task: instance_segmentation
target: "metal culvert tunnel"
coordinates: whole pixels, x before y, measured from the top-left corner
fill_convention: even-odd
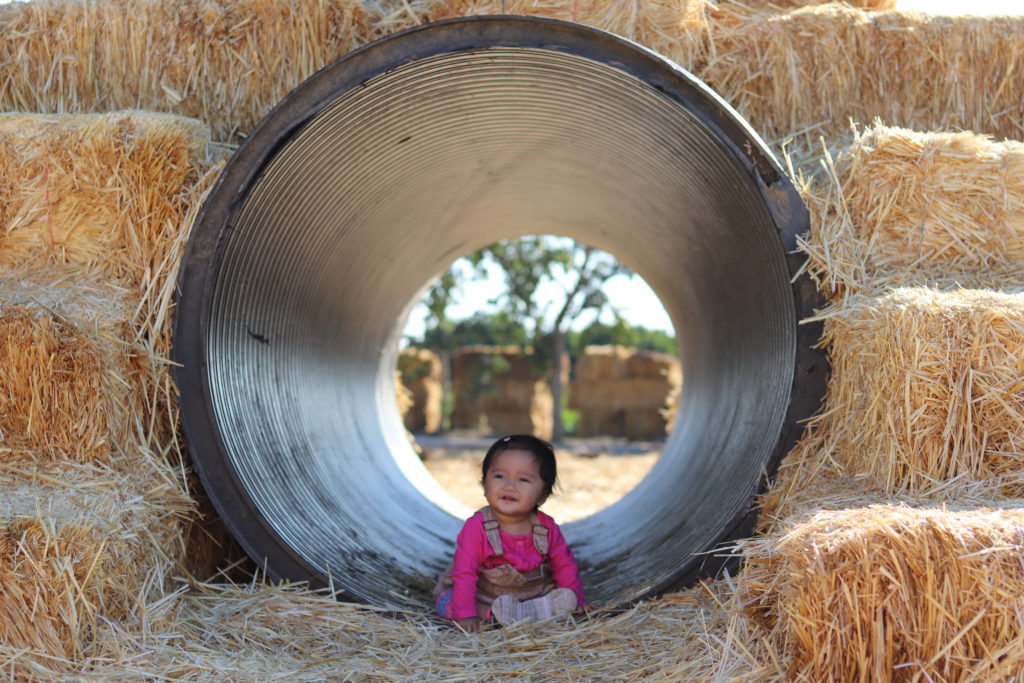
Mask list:
[[[751,532],[756,493],[818,405],[826,369],[814,345],[819,330],[797,321],[809,313],[814,289],[798,271],[794,236],[808,228],[803,202],[761,141],[733,111],[696,79],[656,54],[623,39],[575,24],[517,17],[482,17],[443,22],[398,34],[358,50],[316,74],[283,100],[231,158],[198,217],[181,267],[173,348],[183,423],[196,469],[219,512],[242,546],[271,576],[342,588],[349,597],[387,606],[422,605],[451,553],[464,511],[431,479],[406,440],[394,399],[394,367],[403,321],[425,286],[461,255],[504,238],[528,234],[566,235],[612,253],[649,282],[674,320],[686,381],[677,422],[653,471],[623,500],[594,515],[562,526],[580,561],[589,600],[617,605],[688,584],[727,561],[713,549]]]

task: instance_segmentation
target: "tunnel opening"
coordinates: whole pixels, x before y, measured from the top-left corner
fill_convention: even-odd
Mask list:
[[[466,508],[465,517],[483,504],[480,466],[488,446],[500,435],[526,433],[553,442],[558,458],[558,485],[543,510],[562,523],[586,517],[620,500],[646,476],[660,454],[675,415],[682,374],[674,329],[663,304],[641,275],[628,269],[614,255],[560,235],[532,235],[503,241],[457,258],[443,275],[431,282],[404,326],[396,371],[398,403],[403,422],[418,454],[434,478]]]
[[[419,290],[459,255],[512,236],[547,233],[565,235],[615,254],[657,291],[677,328],[686,380],[675,425],[652,472],[625,498],[598,513],[562,526],[576,553],[589,599],[598,604],[620,604],[676,588],[717,571],[728,559],[712,550],[750,533],[756,516],[754,499],[819,403],[826,367],[815,345],[819,328],[797,322],[811,313],[815,289],[800,272],[794,238],[807,229],[808,215],[794,187],[755,133],[717,96],[679,67],[626,40],[578,25],[520,17],[473,17],[413,29],[362,48],[316,74],[285,98],[233,155],[196,219],[181,267],[173,350],[183,423],[194,465],[218,511],[243,547],[272,577],[335,586],[352,598],[401,608],[426,604],[435,577],[450,559],[462,512],[429,476],[406,438],[395,404],[394,370],[402,325]]]

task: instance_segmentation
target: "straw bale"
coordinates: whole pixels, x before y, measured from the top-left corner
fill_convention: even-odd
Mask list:
[[[575,367],[575,377],[581,381],[593,380],[616,379],[628,377],[627,361],[634,350],[618,346],[587,346],[581,356],[577,359]]]
[[[64,460],[109,462],[114,454],[144,444],[133,422],[140,410],[141,376],[146,363],[145,351],[131,346],[132,332],[127,322],[133,316],[127,291],[101,283],[43,282],[7,277],[0,277],[0,446],[6,447],[2,460],[33,458],[54,461]]]
[[[791,10],[795,8],[833,4],[868,10],[887,10],[896,9],[898,5],[898,0],[742,0],[724,0],[718,4],[718,9],[727,12],[741,12],[748,13],[757,12],[770,13]]]
[[[396,399],[400,415],[405,419],[414,402],[412,391],[402,382],[401,373],[396,370],[395,377],[395,381]]]
[[[1024,17],[939,16],[899,10],[869,11],[836,4],[772,14],[757,12],[728,12],[724,4],[711,22],[708,64],[697,74],[733,106],[769,141],[807,134],[835,137],[847,131],[850,119],[865,125],[880,117],[887,124],[922,130],[961,129],[1018,139],[1024,130],[1024,70],[1018,67],[1024,51]]]
[[[163,267],[169,245],[175,242],[190,204],[190,191],[213,161],[207,150],[210,134],[200,122],[175,116],[138,112],[120,112],[100,115],[50,115],[0,114],[0,193],[0,267],[26,267],[59,264],[80,265],[128,282],[133,286],[146,286],[152,273]]]
[[[739,595],[752,619],[765,630],[774,651],[786,653],[787,678],[802,680],[993,680],[1009,678],[1024,667],[1024,625],[1018,603],[1024,587],[1024,509],[917,509],[900,505],[874,505],[862,508],[822,512],[790,524],[773,534],[743,542],[746,567],[740,578]]]
[[[441,428],[442,416],[443,379],[441,358],[430,350],[408,348],[399,353],[398,365],[403,391],[408,393],[407,404],[403,412],[404,423],[408,431],[420,433],[435,433]]]
[[[475,346],[462,349],[455,353],[452,364],[454,404],[452,418],[452,427],[478,428],[485,417],[491,430],[504,433],[531,433],[549,439],[553,426],[551,413],[553,404],[550,389],[544,377],[548,372],[543,368],[536,367],[531,357],[533,350],[516,347],[499,347]],[[564,383],[568,372],[567,358],[563,358],[562,370]]]
[[[670,423],[665,408],[670,396],[678,392],[682,382],[681,364],[677,358],[661,353],[614,347],[588,347],[577,361],[575,377],[570,388],[570,407],[580,411],[577,432],[579,436],[611,435],[643,440],[663,438]]]
[[[850,473],[870,478],[886,491],[921,491],[951,480],[983,480],[997,478],[1015,495],[1024,490],[1024,469],[1020,465],[1024,447],[1024,384],[1021,380],[1024,354],[1024,295],[982,290],[940,291],[907,287],[878,296],[856,295],[826,315],[823,343],[829,345],[833,372],[821,416],[815,418],[814,429],[824,456],[836,460]]]
[[[6,464],[0,471],[0,643],[7,649],[21,652],[21,657],[4,662],[4,670],[18,675],[34,661],[52,662],[80,657],[90,649],[100,623],[107,620],[126,620],[143,602],[163,594],[165,577],[181,559],[184,550],[178,518],[187,512],[189,504],[175,484],[156,468],[137,467],[130,479],[107,468],[72,466],[54,469],[17,468]]]
[[[814,217],[810,233],[800,246],[809,255],[810,271],[825,293],[835,298],[865,287],[929,284],[946,288],[953,286],[1009,288],[1024,286],[1024,143],[1014,141],[996,142],[987,136],[964,133],[918,132],[877,124],[860,132],[852,144],[833,162],[829,156],[825,161],[829,169],[826,179],[803,192]]]
[[[681,365],[678,358],[664,353],[644,350],[636,350],[628,358],[626,364],[626,371],[629,378],[659,379],[677,375],[681,376]]]
[[[181,114],[208,122],[218,140],[227,140],[237,133],[246,133],[288,92],[312,74],[366,40],[367,27],[364,8],[355,0],[293,0],[283,3],[254,0],[37,0],[0,5],[0,110],[85,113],[133,108]]]
[[[552,416],[553,402],[549,388],[545,382],[539,380],[532,383],[513,381],[503,381],[499,388],[499,397],[503,387],[516,386],[530,393],[526,403],[499,402],[492,404],[485,399],[485,416],[491,431],[504,434],[525,433],[548,439],[552,438],[553,428]]]
[[[542,17],[584,24],[622,36],[647,47],[690,69],[702,59],[707,23],[705,16],[708,0],[648,0],[644,2],[620,2],[613,0],[378,0],[371,3],[370,16],[374,35],[379,36],[428,22],[464,16],[508,14]]]

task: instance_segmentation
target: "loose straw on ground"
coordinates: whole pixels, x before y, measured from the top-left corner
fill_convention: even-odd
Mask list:
[[[285,3],[262,0],[181,0],[37,0],[0,5],[0,110],[83,113],[135,109],[169,112],[201,119],[210,125],[216,139],[224,141],[249,130],[289,91],[314,72],[340,57],[367,39],[364,7],[355,0],[295,0]]]
[[[293,587],[256,584],[246,587],[195,584],[147,604],[139,624],[105,624],[94,649],[75,665],[76,680],[105,680],[138,677],[211,680],[244,679],[299,681],[332,678],[355,680],[431,680],[500,681],[513,679],[546,680],[735,680],[739,677],[776,677],[782,674],[756,642],[751,642],[745,621],[730,617],[721,604],[726,585],[702,587],[639,605],[617,615],[582,618],[566,625],[549,622],[494,629],[471,636],[422,613],[383,614],[373,608],[345,603]],[[44,678],[57,666],[35,663],[34,674]],[[13,655],[9,649],[0,648],[0,657]]]

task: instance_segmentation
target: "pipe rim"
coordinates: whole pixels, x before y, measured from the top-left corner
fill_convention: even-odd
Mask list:
[[[230,160],[198,214],[182,262],[178,283],[177,310],[173,339],[174,376],[180,392],[182,425],[193,454],[192,460],[215,507],[248,554],[260,563],[274,579],[308,581],[315,587],[332,585],[332,578],[300,554],[266,520],[235,470],[223,455],[226,445],[215,413],[207,369],[210,314],[226,237],[253,184],[282,149],[340,95],[390,70],[445,50],[453,51],[509,47],[567,51],[585,58],[614,61],[617,67],[692,108],[690,112],[731,149],[760,188],[765,207],[775,223],[793,285],[792,304],[797,321],[809,317],[820,300],[816,289],[801,269],[803,258],[795,253],[797,235],[805,231],[810,220],[798,193],[766,146],[743,119],[704,84],[664,58],[628,40],[590,28],[547,19],[519,17],[468,17],[417,27],[364,46],[317,73],[283,99],[259,125]],[[799,423],[817,410],[828,369],[821,352],[813,347],[820,336],[819,323],[797,328],[793,380],[782,430],[755,491],[760,492],[803,430]],[[631,599],[641,599],[688,584],[700,576],[716,572],[732,560],[708,555],[672,578],[646,587]],[[750,534],[758,515],[754,506],[738,511],[718,536],[718,546]]]

